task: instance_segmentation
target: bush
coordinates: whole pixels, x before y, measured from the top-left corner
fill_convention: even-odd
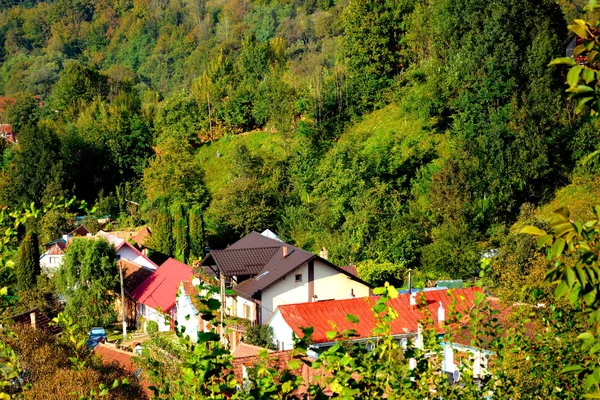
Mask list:
[[[154,321],[147,321],[146,324],[146,330],[149,335],[153,335],[157,333],[158,331],[158,323]]]

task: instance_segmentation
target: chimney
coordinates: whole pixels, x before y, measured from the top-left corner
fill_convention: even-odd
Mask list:
[[[288,255],[288,247],[289,246],[285,245],[282,247],[283,257],[284,258],[286,258]]]
[[[36,316],[35,312],[31,312],[30,314],[31,326],[35,329],[37,328],[36,317]]]
[[[417,304],[416,297],[416,292],[412,293],[411,293],[409,297],[409,303],[411,307],[413,310],[415,309]]]
[[[328,252],[326,248],[324,247],[323,246],[320,252],[320,257],[326,260],[328,260]]]
[[[439,302],[438,315],[438,322],[440,326],[444,324],[445,320],[445,310],[441,301]]]

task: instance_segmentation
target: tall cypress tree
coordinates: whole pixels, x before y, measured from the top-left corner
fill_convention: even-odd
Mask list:
[[[18,286],[20,290],[28,290],[35,287],[37,279],[41,272],[39,258],[38,238],[36,233],[30,232],[25,235],[19,248],[19,254],[16,272]]]

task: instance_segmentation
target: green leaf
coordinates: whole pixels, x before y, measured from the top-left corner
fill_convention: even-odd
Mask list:
[[[562,207],[552,211],[556,214],[563,217],[565,220],[569,220],[570,218],[570,211],[568,207]]]
[[[520,233],[524,234],[528,234],[541,236],[542,235],[546,235],[546,233],[545,231],[534,226],[527,226],[523,228],[522,228],[520,232]]]
[[[561,58],[556,58],[552,60],[549,64],[550,65],[564,65],[575,66],[576,64],[575,60],[573,58],[569,57],[559,57]]]
[[[591,69],[587,68],[584,68],[581,75],[581,76],[587,85],[595,79],[595,71]]]
[[[359,318],[356,316],[352,314],[348,314],[347,313],[346,318],[349,322],[356,324],[359,323]]]
[[[551,249],[553,257],[558,258],[561,256],[564,249],[566,243],[564,239],[560,238],[557,238],[554,242]]]
[[[555,290],[555,297],[558,298],[562,297],[563,296],[568,292],[569,288],[567,285],[567,283],[563,281],[561,281],[557,286]]]
[[[326,336],[329,340],[333,340],[336,337],[337,333],[336,331],[328,331],[327,333],[326,331]]]
[[[576,87],[579,81],[580,75],[583,69],[583,67],[578,65],[571,67],[567,75],[567,82],[568,84],[571,88]]]
[[[553,242],[553,236],[549,234],[547,234],[545,235],[540,237],[537,242],[537,247],[540,248],[541,248],[547,245],[551,245]]]
[[[584,39],[588,37],[588,33],[586,28],[585,21],[581,20],[573,20],[574,24],[568,25],[568,29],[574,33],[581,38]]]
[[[301,363],[300,360],[294,359],[295,360],[290,360],[288,363],[288,369],[293,370],[295,370],[301,367]]]
[[[582,85],[576,85],[578,86],[574,86],[567,89],[566,92],[571,93],[578,94],[589,93],[593,93],[594,89],[588,86]],[[574,83],[577,84],[577,82]]]
[[[582,366],[578,365],[570,365],[572,366],[568,366],[562,369],[561,373],[571,372],[580,371],[584,369]]]

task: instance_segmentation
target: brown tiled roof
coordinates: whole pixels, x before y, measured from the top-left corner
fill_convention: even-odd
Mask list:
[[[223,250],[212,250],[209,254],[203,261],[203,265],[208,266],[216,265],[218,271],[226,276],[253,275],[258,274],[274,255],[278,251],[279,247],[264,247],[260,248],[252,248],[234,249],[230,248]]]
[[[121,259],[118,261],[118,265],[123,268],[123,274],[125,291],[129,294],[133,292],[146,278],[152,274],[154,270],[147,268],[135,263],[125,259]]]
[[[288,245],[287,244],[288,257],[283,257],[283,247],[278,250],[264,267],[255,277],[245,280],[234,288],[236,291],[246,297],[252,297],[258,291],[266,288],[293,271],[304,263],[317,257],[315,255],[304,250]]]
[[[59,241],[48,248],[47,253],[49,255],[61,255],[65,254],[64,248],[65,250],[66,246],[63,241]]]
[[[68,235],[75,236],[85,236],[89,233],[91,233],[82,225],[79,226],[72,231],[68,233]]]
[[[25,325],[32,326],[31,315],[32,313],[36,313],[35,314],[36,327],[47,331],[52,334],[57,334],[63,331],[62,329],[55,325],[49,323],[51,322],[50,318],[43,313],[39,309],[35,308],[34,309],[18,315],[11,317],[15,324],[21,325]]]
[[[245,236],[228,247],[228,249],[246,249],[253,248],[276,247],[280,247],[286,244],[282,242],[274,239],[272,239],[257,232],[251,232]]]
[[[357,267],[353,265],[348,265],[350,266],[340,266],[341,270],[342,269],[348,273],[356,277],[358,277],[358,274]]]

